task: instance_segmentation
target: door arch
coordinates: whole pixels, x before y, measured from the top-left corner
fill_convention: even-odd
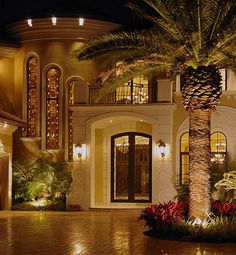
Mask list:
[[[152,193],[151,195],[152,188],[151,186],[152,178],[152,136],[143,133],[133,132],[127,132],[115,135],[111,137],[111,202],[151,202]]]

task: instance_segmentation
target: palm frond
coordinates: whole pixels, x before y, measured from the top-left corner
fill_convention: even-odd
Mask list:
[[[136,50],[145,51],[159,51],[166,52],[174,49],[175,47],[169,43],[169,38],[161,33],[155,32],[153,30],[149,30],[144,33],[140,32],[122,32],[106,34],[98,37],[95,39],[85,44],[79,49],[73,52],[73,56],[80,60],[95,58],[108,52],[113,53],[111,54],[116,54],[116,51],[122,51],[133,50],[138,51]]]
[[[129,81],[131,78],[139,75],[142,74],[144,75],[150,73],[156,73],[154,74],[162,73],[167,70],[171,68],[171,64],[170,63],[162,62],[150,61],[144,60],[146,61],[138,61],[138,62],[127,65],[122,64],[122,68],[118,71],[121,71],[119,75],[114,76],[115,71],[113,71],[118,69],[110,70],[111,73],[103,73],[99,76],[103,77],[103,83],[102,81],[103,86],[101,90],[99,92],[98,98],[95,100],[97,101],[107,94],[115,90],[115,89]]]

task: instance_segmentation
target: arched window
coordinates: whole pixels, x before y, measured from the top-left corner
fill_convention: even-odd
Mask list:
[[[219,162],[219,163],[224,161],[226,155],[227,149],[226,138],[224,134],[220,132],[216,132],[212,134],[211,135],[211,161],[214,162]]]
[[[226,137],[223,133],[219,132],[213,132],[215,133],[211,134],[210,140],[211,152],[211,161],[214,162],[220,163],[224,162],[227,150],[227,142]],[[188,177],[189,171],[189,133],[187,132],[181,136],[180,141],[180,175],[179,182],[180,180],[180,185],[185,183],[188,182],[189,176]]]
[[[26,63],[26,72],[27,92],[27,136],[30,137],[35,137],[39,136],[38,128],[39,104],[39,92],[37,87],[38,83],[38,67],[39,69],[38,58],[35,56],[29,57]]]
[[[189,133],[187,132],[182,135],[180,139],[180,184],[183,184],[187,182],[188,181],[189,163]]]
[[[46,148],[49,149],[59,149],[59,86],[60,70],[56,67],[51,67],[46,73]]]

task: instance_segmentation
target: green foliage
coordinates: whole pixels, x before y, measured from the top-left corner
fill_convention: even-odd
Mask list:
[[[226,173],[223,175],[223,179],[219,181],[215,184],[215,187],[218,189],[223,189],[227,191],[234,190],[236,190],[236,171],[229,171],[231,172]]]
[[[235,66],[236,48],[235,50],[236,34],[236,2],[231,0],[191,0],[170,0],[166,1],[160,0],[142,0],[138,2],[134,0],[130,0],[129,7],[140,17],[148,20],[152,22],[152,27],[139,31],[124,31],[112,32],[98,37],[89,41],[72,54],[79,60],[94,59],[101,63],[102,68],[100,77],[102,84],[106,85],[101,93],[112,90],[119,86],[123,82],[133,76],[143,73],[147,74],[151,72],[157,74],[166,70],[170,77],[174,77],[178,73],[182,73],[189,67],[196,69],[201,66],[213,66],[227,68]]]
[[[229,175],[227,173],[231,171],[232,169],[236,169],[236,161],[232,159],[229,155],[226,155],[226,157],[224,163],[219,163],[215,162],[211,164],[210,173],[211,171],[211,177],[210,181],[211,189],[212,194],[216,192],[216,190],[219,194],[217,199],[219,199],[223,201],[228,201],[232,200],[233,193],[230,190],[232,189],[225,188],[225,183],[229,183],[229,181],[232,185],[232,179],[231,177],[226,180],[228,181],[225,181],[225,179],[222,180],[223,177]],[[178,181],[175,186],[177,193],[176,197],[175,198],[179,201],[188,201],[189,195],[189,184],[188,182],[181,185],[180,185]],[[233,179],[233,181],[236,181],[236,179]]]
[[[63,200],[65,205],[66,194],[72,181],[70,172],[67,164],[65,163],[53,162],[49,160],[40,158],[42,159],[34,159],[30,161],[17,161],[13,162],[13,203],[15,204],[23,202],[30,202],[42,199],[46,200],[51,202],[48,204],[56,203]]]
[[[236,242],[236,217],[211,216],[200,224],[196,224],[194,220],[189,220],[182,222],[176,222],[172,225],[168,225],[164,224],[159,228],[152,229],[146,232],[149,235],[153,237],[168,239],[174,239],[182,241],[201,242]]]

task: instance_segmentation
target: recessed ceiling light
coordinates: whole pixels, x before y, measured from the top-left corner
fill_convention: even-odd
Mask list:
[[[84,18],[79,18],[79,26],[83,26],[84,24]]]
[[[111,120],[108,122],[112,123],[114,121]]]
[[[57,18],[56,17],[52,17],[52,24],[55,25],[56,25],[57,21]]]
[[[32,19],[29,18],[27,21],[28,26],[31,27],[32,27]]]

